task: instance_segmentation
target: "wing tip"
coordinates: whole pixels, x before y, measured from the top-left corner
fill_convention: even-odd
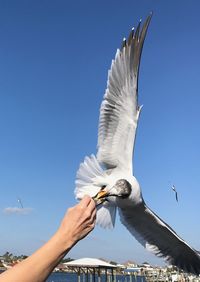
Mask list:
[[[135,32],[135,28],[133,26],[132,28],[127,41],[126,42],[125,37],[122,42],[121,51],[127,46],[127,43],[129,47],[130,46],[132,41],[136,38],[139,40],[145,40],[142,37],[142,32],[144,29],[145,33],[144,31],[144,35],[143,37],[145,38],[148,27],[150,23],[151,19],[153,15],[153,11],[150,11],[150,12],[145,21],[144,22],[143,26],[141,31],[140,32],[140,27],[142,22],[142,18],[140,19]]]

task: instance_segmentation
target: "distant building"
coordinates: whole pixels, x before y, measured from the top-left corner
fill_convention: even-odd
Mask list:
[[[129,260],[125,262],[124,261],[123,265],[128,268],[137,267],[138,267],[138,264],[136,262]]]

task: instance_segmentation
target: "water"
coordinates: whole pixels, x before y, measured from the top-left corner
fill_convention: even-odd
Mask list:
[[[46,281],[47,282],[76,282],[78,281],[78,277],[76,273],[52,273]],[[145,277],[141,276],[137,276],[136,279],[134,276],[130,277],[129,275],[117,275],[116,280],[116,282],[146,282]],[[105,275],[101,275],[101,280],[102,282],[106,282]],[[106,280],[111,282],[111,278],[110,277],[110,281],[108,277],[108,280]],[[83,281],[82,276],[81,274],[81,281]],[[97,275],[95,280],[96,282],[97,280]],[[85,277],[84,281],[87,281]],[[131,279],[132,277],[132,281]],[[90,282],[90,279],[89,280]]]

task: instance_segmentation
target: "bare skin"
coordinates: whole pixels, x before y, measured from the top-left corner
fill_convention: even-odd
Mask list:
[[[52,271],[60,261],[78,241],[82,239],[90,233],[94,229],[95,225],[96,213],[96,209],[94,200],[88,196],[85,196],[75,207],[69,208],[64,217],[58,230],[49,241],[29,257],[23,261],[12,268],[6,271],[0,275],[0,282],[41,282],[45,281]]]

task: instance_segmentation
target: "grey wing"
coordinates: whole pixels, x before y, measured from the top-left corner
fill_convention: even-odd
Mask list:
[[[144,247],[158,256],[164,258],[168,262],[187,272],[192,273],[196,275],[200,275],[200,256],[198,252],[192,248],[182,239],[177,235],[175,231],[154,213],[143,203],[138,205],[137,207],[122,209],[124,208],[119,209],[121,220],[122,222],[131,233]]]
[[[102,104],[101,103],[98,136],[98,149],[97,156],[98,160],[108,168],[112,168],[121,165],[125,167],[132,168],[132,155],[135,136],[140,109],[138,105],[138,77],[140,61],[143,45],[147,30],[151,17],[150,15],[146,20],[140,32],[140,22],[135,32],[132,30],[127,41],[125,39],[121,50],[117,50],[115,60],[112,61],[111,68],[108,74],[108,78],[107,87]]]

